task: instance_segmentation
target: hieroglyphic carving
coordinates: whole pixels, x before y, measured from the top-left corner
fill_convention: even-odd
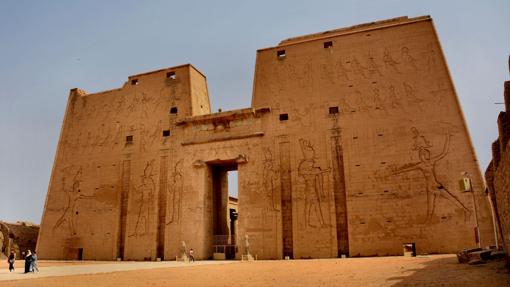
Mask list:
[[[398,94],[394,85],[390,85],[388,88],[389,92],[388,98],[389,102],[391,108],[396,109],[403,108],[403,105],[402,105],[400,96]]]
[[[366,68],[360,63],[358,59],[354,56],[350,62],[351,70],[354,74],[362,78],[367,78],[365,71]]]
[[[365,100],[362,93],[358,90],[355,90],[353,95],[355,104],[359,112],[367,112],[372,108],[370,102]]]
[[[434,216],[437,198],[444,198],[455,204],[464,211],[466,221],[471,212],[461,201],[458,197],[451,192],[438,178],[437,173],[437,163],[442,159],[446,157],[449,151],[451,134],[446,130],[443,148],[441,153],[436,155],[431,154],[432,143],[424,136],[419,132],[417,128],[413,127],[411,129],[414,141],[412,150],[417,152],[420,161],[418,162],[409,163],[396,167],[389,167],[393,175],[395,175],[415,171],[420,171],[425,181],[425,190],[427,198],[427,220]]]
[[[320,65],[320,78],[324,81],[326,81],[330,83],[331,84],[335,84],[335,71],[332,65],[323,63],[321,64]]]
[[[137,215],[137,218],[134,230],[130,236],[139,236],[144,235],[148,233],[150,217],[152,213],[152,205],[154,199],[154,195],[156,188],[156,184],[154,178],[153,170],[154,160],[146,161],[146,164],[142,174],[140,177],[140,184],[136,186],[133,186],[133,194],[136,194],[140,197],[137,201],[139,204]]]
[[[400,64],[395,60],[393,58],[388,48],[385,48],[383,54],[383,60],[384,64],[387,69],[399,74],[401,73],[398,68],[398,67],[396,66]]]
[[[415,71],[419,70],[418,69],[416,62],[416,61],[411,55],[408,47],[405,46],[401,48],[401,58],[404,64],[405,64],[410,67]]]
[[[143,92],[141,94],[141,108],[142,106],[141,113],[141,118],[144,119],[148,118],[150,116],[150,112],[152,111],[151,107],[153,106],[152,104],[154,100],[151,96]]]
[[[345,68],[343,64],[342,59],[340,59],[336,61],[335,66],[336,75],[337,79],[339,79],[349,81],[350,79],[348,75],[348,71],[347,68]]]
[[[147,152],[148,150],[154,143],[159,137],[161,130],[161,121],[162,120],[158,121],[156,125],[152,125],[151,127],[146,127],[144,124],[140,125],[140,151],[143,152]]]
[[[423,51],[423,59],[424,59],[427,72],[429,73],[433,72],[437,62],[436,57],[436,51],[434,47],[436,45],[433,43],[429,43],[426,45],[426,49],[424,53]]]
[[[385,100],[380,93],[380,90],[377,88],[375,88],[371,91],[373,91],[373,102],[375,106],[375,109],[385,109]]]
[[[270,210],[275,211],[280,211],[279,193],[279,189],[277,188],[278,180],[278,171],[274,167],[274,162],[272,152],[268,147],[263,149],[264,154],[263,169],[263,185],[266,197]]]
[[[370,55],[369,54],[367,69],[369,77],[380,76],[382,76],[382,74],[379,68],[379,66],[375,61],[374,57]]]
[[[303,154],[303,158],[300,162],[298,168],[298,175],[304,180],[305,186],[305,223],[306,227],[318,227],[311,222],[311,216],[314,215],[318,222],[320,227],[327,227],[329,225],[324,215],[327,205],[327,194],[324,188],[324,179],[323,177],[324,173],[328,173],[331,169],[322,169],[321,167],[317,166],[314,148],[310,141],[303,139],[299,139],[301,150]]]
[[[421,112],[422,108],[422,104],[423,100],[418,98],[416,95],[416,91],[412,85],[406,82],[403,82],[403,85],[405,93],[406,100],[408,104],[408,107],[415,107],[419,109]]]
[[[76,235],[76,216],[78,213],[76,209],[78,201],[82,199],[91,199],[96,196],[91,195],[87,195],[81,194],[81,188],[80,190],[82,171],[82,167],[71,166],[63,169],[62,182],[62,191],[66,197],[64,209],[61,215],[58,219],[53,227],[53,232],[67,222],[67,228],[71,236]],[[67,181],[70,176],[72,176],[71,184]]]
[[[183,186],[183,172],[182,168],[183,162],[182,158],[175,163],[172,174],[172,185],[169,189],[170,194],[169,209],[170,207],[169,214],[169,219],[166,223],[166,225],[175,223],[179,224],[181,219],[182,198]]]
[[[308,59],[302,67],[297,67],[292,64],[288,63],[285,64],[283,72],[279,77],[278,83],[283,86],[283,80],[288,77],[293,83],[297,83],[298,87],[303,88],[310,88],[313,78],[313,73],[312,60]],[[280,91],[283,91],[284,87],[280,85]]]
[[[140,104],[141,96],[140,98],[139,93],[136,92],[131,95],[128,95],[129,101],[128,99],[127,110],[130,114],[131,113],[135,112],[138,108]]]

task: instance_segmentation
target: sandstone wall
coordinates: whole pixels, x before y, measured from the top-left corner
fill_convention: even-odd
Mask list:
[[[180,256],[184,245],[194,249],[197,259],[211,258],[218,236],[229,234],[225,171],[237,169],[239,184],[237,239],[240,259],[248,242],[250,253],[261,259],[302,258],[326,258],[342,256],[401,255],[403,243],[416,243],[418,253],[455,252],[462,248],[475,246],[474,229],[476,215],[480,221],[483,246],[493,243],[491,218],[480,173],[463,117],[431,19],[424,17],[409,19],[405,17],[285,40],[279,46],[258,51],[251,108],[211,114],[205,77],[190,65],[182,66],[131,76],[122,88],[95,94],[73,89],[70,94],[47,197],[38,244],[41,258],[53,259],[152,260],[159,258],[170,260]],[[475,195],[459,192],[457,185],[461,172],[468,172],[473,178]]]
[[[503,247],[508,255],[510,252],[510,141],[510,117],[509,113],[510,109],[510,81],[504,82],[504,93],[505,111],[500,113],[497,121],[499,133],[499,138],[492,144],[493,158],[487,169],[486,174],[487,184],[495,206],[496,212],[496,216],[498,221],[499,235],[502,240]],[[510,57],[509,59],[509,69],[510,67]]]
[[[419,253],[453,252],[464,247],[474,246],[475,209],[471,194],[459,192],[457,183],[463,171],[472,175],[483,245],[493,244],[490,210],[484,192],[484,185],[465,123],[431,18],[423,17],[412,19],[399,19],[283,41],[279,46],[258,51],[254,88],[253,107],[270,106],[275,120],[274,133],[287,135],[292,151],[294,235],[294,249],[298,257],[307,257],[314,248],[313,254],[327,255],[325,246],[332,247],[335,240],[334,210],[321,207],[328,223],[318,228],[306,222],[306,195],[316,190],[308,186],[306,176],[299,173],[299,165],[306,157],[299,152],[301,142],[311,143],[315,152],[315,166],[320,167],[325,181],[321,188],[333,198],[332,186],[345,186],[347,200],[346,204],[349,248],[350,255],[376,255],[399,254],[404,242],[415,242]],[[338,148],[342,157],[345,177],[335,175],[335,152]],[[289,121],[277,124],[278,114],[289,114]],[[330,108],[339,107],[339,114],[328,114]],[[337,214],[337,222],[342,216],[340,210]]]
[[[21,258],[21,252],[27,252],[27,250],[35,250],[39,230],[39,226],[26,222],[11,223],[0,221],[0,258],[8,257],[11,251],[15,252],[17,258]]]

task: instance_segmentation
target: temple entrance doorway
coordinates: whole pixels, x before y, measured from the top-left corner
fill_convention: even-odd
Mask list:
[[[211,187],[211,208],[209,209],[211,213],[210,231],[211,237],[211,243],[212,259],[222,260],[235,259],[237,250],[237,239],[238,198],[237,193],[238,188],[237,173],[237,164],[235,160],[227,160],[225,161],[216,161],[208,163]]]

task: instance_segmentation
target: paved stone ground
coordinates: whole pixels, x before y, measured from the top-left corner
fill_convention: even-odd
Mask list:
[[[15,272],[8,272],[8,264],[2,264],[2,268],[0,271],[0,281],[19,280],[23,280],[48,277],[69,276],[76,275],[95,274],[117,272],[123,271],[144,270],[162,268],[189,267],[207,265],[229,264],[236,263],[236,261],[197,261],[193,263],[171,261],[157,262],[139,262],[131,261],[123,262],[101,261],[43,261],[39,262],[39,272],[24,274],[24,266],[22,261],[17,261],[15,265]]]

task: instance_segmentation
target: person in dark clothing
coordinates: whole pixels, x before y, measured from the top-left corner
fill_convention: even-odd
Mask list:
[[[9,270],[10,272],[14,272],[15,271],[14,267],[15,259],[15,255],[14,251],[11,251],[11,252],[9,256],[7,261],[9,264]]]
[[[192,248],[189,250],[189,261],[191,262],[195,262],[194,256],[194,252]]]
[[[23,273],[27,273],[31,272],[32,255],[30,249],[29,251],[28,249],[27,254],[25,258],[25,272]]]

